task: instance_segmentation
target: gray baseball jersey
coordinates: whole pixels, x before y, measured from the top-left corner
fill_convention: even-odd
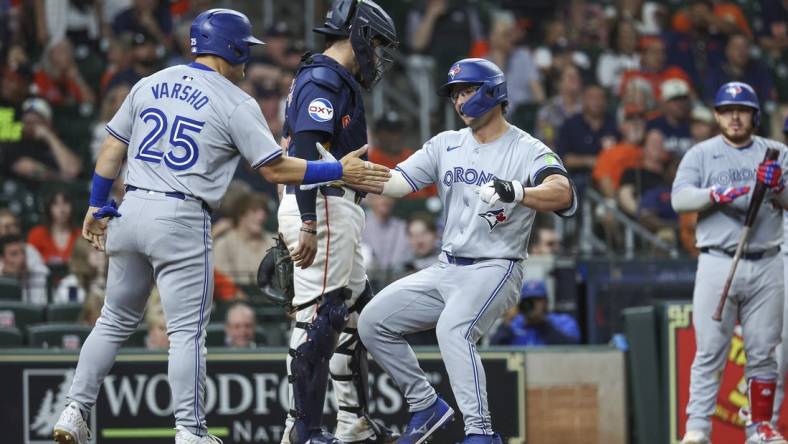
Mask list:
[[[728,204],[715,205],[699,214],[696,230],[697,246],[714,248],[699,256],[693,299],[693,323],[695,327],[697,350],[691,371],[686,430],[697,430],[709,434],[720,382],[718,376],[724,365],[733,330],[738,320],[741,324],[745,341],[746,366],[745,378],[775,379],[779,373],[774,351],[779,342],[783,315],[783,281],[781,256],[772,251],[762,257],[744,258],[738,265],[720,323],[711,319],[718,302],[732,258],[718,249],[734,251],[737,246],[753,191],[741,197]],[[779,142],[755,136],[750,146],[738,149],[727,144],[720,135],[693,146],[682,159],[673,186],[673,193],[679,193],[690,186],[695,188],[756,186],[758,164],[763,161],[767,147],[781,150],[779,161],[785,169],[787,147]],[[772,192],[768,191],[750,233],[750,238],[746,251],[759,252],[772,249],[782,242],[782,211],[770,203]]]
[[[435,327],[454,394],[463,416],[466,434],[491,434],[493,430],[488,407],[485,376],[475,344],[503,314],[517,303],[522,283],[527,244],[535,211],[515,202],[489,205],[481,201],[476,192],[479,186],[495,178],[520,181],[526,186],[535,186],[550,174],[566,174],[560,159],[541,142],[513,125],[503,136],[488,144],[478,144],[469,129],[443,132],[426,143],[422,149],[396,167],[415,190],[436,182],[444,208],[445,226],[442,247],[447,253],[465,259],[452,261],[444,253],[436,264],[397,281],[381,291],[361,313],[358,327],[362,340],[378,364],[391,376],[405,396],[412,412],[431,406],[437,396],[403,337],[407,334]],[[569,216],[577,205],[574,197],[572,208],[563,211]]]
[[[193,63],[169,68],[142,79],[134,86],[116,114],[107,126],[108,132],[128,145],[128,169],[126,175],[126,184],[154,191],[177,191],[201,199],[213,208],[218,207],[237,166],[240,153],[255,169],[282,155],[282,150],[274,139],[256,101],[222,75],[200,64]]]
[[[734,149],[724,142],[722,136],[717,136],[693,146],[681,160],[673,185],[673,193],[680,192],[682,188],[689,186],[701,188],[751,186],[750,194],[736,199],[730,205],[714,206],[699,214],[696,231],[697,247],[712,247],[735,251],[739,239],[746,213],[755,183],[758,164],[762,162],[767,148],[778,148],[781,152],[779,161],[785,170],[787,163],[786,155],[788,148],[777,141],[755,136],[751,146],[740,149]],[[769,204],[770,192],[767,192],[765,204],[761,206],[759,213],[751,230],[747,251],[761,251],[779,245],[782,241],[782,211]]]
[[[469,128],[441,133],[431,139],[419,150],[397,167],[415,191],[434,182],[438,185],[439,196],[444,205],[444,229],[441,248],[450,254],[463,257],[524,259],[535,211],[516,203],[497,203],[491,207],[478,199],[476,188],[496,178],[507,180],[518,180],[526,186],[532,186],[541,182],[543,178],[558,171],[565,174],[565,169],[558,156],[540,141],[512,125],[505,134],[492,143],[480,144],[473,137]]]

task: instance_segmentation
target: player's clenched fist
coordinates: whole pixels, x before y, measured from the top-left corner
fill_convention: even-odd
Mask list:
[[[506,203],[518,202],[522,201],[524,194],[524,190],[522,185],[518,180],[508,181],[496,179],[480,186],[476,191],[482,201],[490,205],[494,205],[498,201]]]
[[[367,152],[367,144],[362,147],[352,152],[343,157],[340,161],[343,168],[342,180],[349,186],[359,191],[368,192],[379,194],[383,191],[383,186],[391,176],[387,167],[363,160],[360,157]]]
[[[732,187],[728,187],[716,186],[711,189],[710,197],[713,202],[719,204],[727,204],[732,202],[739,197],[750,192],[750,186]]]
[[[768,160],[759,164],[757,172],[757,181],[763,183],[770,189],[777,192],[781,192],[784,188],[784,181],[782,175],[782,169],[779,163],[774,160]]]

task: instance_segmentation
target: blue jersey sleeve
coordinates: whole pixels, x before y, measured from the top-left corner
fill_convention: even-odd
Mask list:
[[[335,129],[335,119],[338,112],[339,101],[340,97],[335,91],[310,81],[304,84],[296,96],[295,111],[291,116],[293,119],[291,126],[293,134],[305,131],[318,131],[333,134]]]

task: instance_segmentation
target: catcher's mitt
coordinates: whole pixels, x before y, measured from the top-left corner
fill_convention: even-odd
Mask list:
[[[293,272],[293,263],[288,249],[280,234],[275,240],[276,242],[274,246],[268,249],[258,268],[257,279],[257,283],[262,292],[263,296],[272,303],[286,307],[290,306],[294,295]]]

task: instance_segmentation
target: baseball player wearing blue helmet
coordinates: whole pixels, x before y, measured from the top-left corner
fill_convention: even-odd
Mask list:
[[[119,347],[138,326],[154,283],[159,291],[170,343],[168,374],[176,426],[175,444],[208,444],[220,441],[208,433],[205,417],[206,366],[205,331],[212,303],[213,267],[210,212],[219,206],[241,156],[271,182],[294,184],[344,180],[365,191],[380,191],[388,174],[385,169],[360,159],[364,149],[350,153],[340,162],[310,161],[282,156],[282,149],[272,135],[256,101],[232,83],[243,77],[251,46],[263,43],[252,36],[249,20],[242,14],[228,9],[211,9],[197,16],[191,28],[191,46],[196,58],[193,63],[167,68],[137,82],[105,129],[109,132],[97,160],[88,210],[81,233],[97,248],[107,252],[109,262],[105,302],[98,322],[83,345],[66,406],[52,433],[58,444],[86,444],[92,436],[84,420],[95,404],[101,384],[113,365]],[[110,190],[124,160],[127,166],[125,196],[119,208],[109,200]]]
[[[476,346],[479,340],[503,314],[518,303],[529,234],[537,211],[553,211],[564,217],[573,215],[577,207],[577,199],[567,173],[559,157],[540,141],[505,120],[507,93],[504,75],[496,65],[486,60],[470,58],[458,61],[449,68],[447,83],[438,90],[439,95],[451,98],[452,105],[467,127],[457,131],[445,131],[428,140],[421,149],[399,164],[384,188],[383,195],[399,197],[436,183],[443,206],[445,226],[441,242],[442,253],[435,264],[386,286],[362,311],[358,323],[359,335],[375,360],[393,379],[407,400],[412,415],[397,444],[422,444],[453,420],[454,408],[441,398],[430,384],[404,336],[434,327],[456,402],[464,420],[465,437],[462,444],[502,444],[505,440],[494,430],[488,404],[484,370]]]

